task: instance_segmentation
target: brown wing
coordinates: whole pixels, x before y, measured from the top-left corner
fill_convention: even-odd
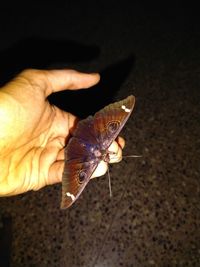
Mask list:
[[[76,138],[72,137],[65,151],[65,156],[66,158],[62,180],[62,195],[61,208],[67,208],[73,204],[79,196],[89,181],[92,174],[98,165],[99,161],[91,156],[90,151],[87,146],[83,142]]]
[[[135,102],[135,97],[131,95],[122,101],[116,102],[107,106],[98,112],[94,115],[94,125],[96,138],[98,139],[98,143],[101,145],[101,149],[102,149],[106,150],[110,145],[116,138],[122,129],[129,117],[133,110]]]
[[[118,135],[133,110],[135,100],[134,96],[130,96],[124,100],[111,104],[107,106],[95,114],[94,117],[90,116],[84,120],[79,122],[75,131],[74,132],[74,137],[71,138],[65,150],[65,164],[62,182],[62,197],[61,208],[66,208],[72,205],[79,196],[89,181],[92,174],[97,167],[100,160],[91,152],[96,149],[102,150],[106,150]]]

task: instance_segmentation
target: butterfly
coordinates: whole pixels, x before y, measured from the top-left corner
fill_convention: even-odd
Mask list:
[[[132,112],[135,104],[135,98],[132,94],[125,99],[108,105],[96,113],[92,116],[90,116],[78,122],[75,130],[65,149],[65,161],[64,170],[62,178],[62,192],[61,209],[70,207],[78,198],[86,186],[101,160],[109,163],[111,153],[108,149],[112,142],[116,139]]]

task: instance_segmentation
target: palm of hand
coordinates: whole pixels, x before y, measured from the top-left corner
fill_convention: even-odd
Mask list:
[[[37,190],[46,185],[53,184],[61,181],[64,165],[64,146],[70,130],[74,125],[76,117],[69,113],[65,112],[54,106],[50,105],[46,98],[51,93],[67,89],[74,90],[74,89],[87,88],[95,84],[99,81],[99,74],[87,74],[81,73],[71,70],[59,70],[49,71],[27,70],[19,75],[12,81],[3,87],[0,91],[0,166],[0,196],[5,196],[14,195],[25,192],[29,190]],[[124,140],[119,138],[118,143],[114,142],[111,149],[116,152],[116,159],[112,162],[117,162],[121,160],[121,148],[117,145],[124,146]],[[102,176],[107,170],[107,165],[104,161],[96,170],[92,177]]]
[[[46,82],[33,83],[26,73],[19,76],[5,87],[1,92],[3,109],[4,114],[2,114],[6,122],[2,128],[1,135],[4,139],[4,146],[1,150],[4,156],[3,165],[0,170],[8,178],[3,182],[7,183],[2,188],[7,191],[7,195],[18,194],[32,189],[37,190],[48,184],[52,184],[61,180],[64,155],[63,148],[70,129],[73,125],[75,120],[74,116],[61,110],[54,106],[50,105],[46,98],[48,90],[51,90],[51,85]]]

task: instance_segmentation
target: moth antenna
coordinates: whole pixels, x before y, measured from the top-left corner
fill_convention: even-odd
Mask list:
[[[109,165],[108,168],[108,182],[109,188],[110,198],[112,198],[112,191],[111,180],[110,176]]]
[[[123,154],[122,159],[125,158],[135,158],[144,157],[141,155],[124,155]],[[115,156],[113,157],[111,158],[113,159],[118,158]],[[116,155],[116,154],[115,153],[115,155]]]
[[[116,204],[117,209],[115,209],[110,223],[106,232],[105,233],[102,244],[101,245],[99,251],[98,251],[96,256],[92,265],[92,267],[95,267],[104,248],[105,244],[106,241],[111,231],[111,229],[119,213],[120,208],[117,208],[121,206],[122,199],[123,199],[126,192],[127,187],[129,182],[128,178],[127,181],[124,187],[123,191],[119,200]]]
[[[112,227],[119,213],[120,208],[116,209],[114,213],[108,228],[106,232],[105,233],[102,244],[100,247],[99,251],[98,251],[93,263],[92,267],[95,267],[104,248],[105,244],[106,241],[108,237]],[[116,204],[116,207],[120,207],[121,202],[125,195],[127,187],[128,187],[129,180],[127,178],[127,182],[125,184],[123,191],[119,200]],[[111,184],[110,174],[109,169],[109,165],[108,168],[108,175],[109,183],[110,197],[112,197]],[[142,155],[126,155],[122,157],[133,157],[137,158],[138,157],[142,157]]]
[[[142,157],[142,155],[126,155],[121,158],[127,158],[129,157],[133,158]]]

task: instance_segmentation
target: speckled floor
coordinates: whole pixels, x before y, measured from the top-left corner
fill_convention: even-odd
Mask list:
[[[0,266],[23,267],[79,267],[110,267],[183,266],[200,267],[200,106],[200,40],[198,15],[195,11],[195,7],[174,5],[175,6],[154,6],[138,4],[129,4],[125,1],[102,1],[98,4],[93,1],[86,0],[79,3],[75,1],[28,3],[27,12],[19,6],[5,6],[1,11],[7,19],[6,26],[1,28],[1,46],[0,55],[3,60],[0,64],[1,78],[5,82],[9,75],[25,67],[66,66],[77,68],[86,71],[99,71],[103,74],[100,86],[83,96],[77,95],[69,96],[78,101],[78,104],[70,107],[76,114],[84,116],[96,111],[105,104],[122,99],[130,94],[136,95],[136,106],[134,112],[122,132],[126,140],[125,155],[141,154],[142,158],[128,158],[110,168],[112,181],[113,199],[109,198],[108,182],[107,176],[92,180],[76,203],[68,210],[60,211],[61,185],[55,185],[36,192],[30,192],[19,196],[0,199],[0,255]],[[68,105],[62,96],[62,102],[58,95],[50,100],[67,109]],[[26,60],[20,61],[21,55],[27,55]],[[80,100],[85,108],[79,107]]]

